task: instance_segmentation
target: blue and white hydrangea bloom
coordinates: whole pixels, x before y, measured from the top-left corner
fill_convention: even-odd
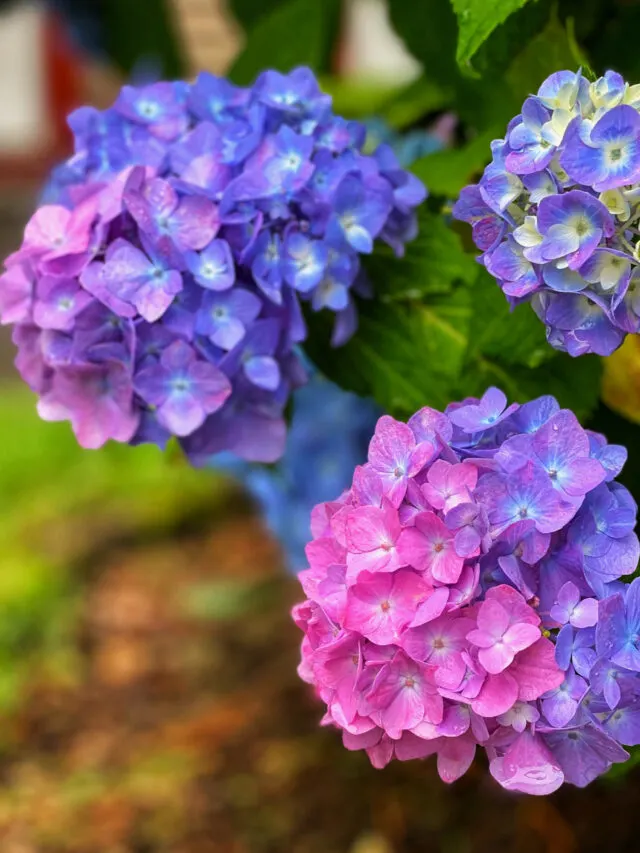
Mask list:
[[[474,241],[481,252],[480,260],[499,283],[511,306],[528,300],[546,328],[549,344],[574,356],[590,353],[609,355],[620,346],[627,334],[640,332],[640,85],[630,85],[613,70],[591,84],[580,72],[560,71],[550,76],[541,86],[537,94],[526,99],[520,114],[509,123],[505,139],[492,142],[492,161],[477,184],[464,188],[453,210],[454,217],[472,224]]]

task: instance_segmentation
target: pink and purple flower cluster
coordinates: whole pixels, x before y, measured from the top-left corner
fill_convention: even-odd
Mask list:
[[[304,633],[300,673],[328,706],[324,723],[340,728],[347,749],[365,749],[376,768],[389,762],[436,755],[440,777],[449,783],[467,772],[479,745],[488,753],[491,775],[506,789],[535,794],[551,793],[565,781],[582,787],[629,755],[622,746],[640,744],[640,578],[629,584],[619,580],[636,570],[640,548],[635,532],[636,506],[628,491],[614,480],[626,460],[626,450],[581,427],[574,414],[548,395],[522,405],[508,405],[504,393],[493,387],[481,398],[450,405],[444,414],[425,407],[404,424],[384,415],[378,422],[365,465],[355,468],[352,486],[334,501],[317,505],[312,514],[312,540],[306,548],[310,567],[299,575],[307,600],[293,608],[294,619]]]
[[[627,333],[640,332],[640,85],[629,86],[618,73],[610,71],[591,84],[578,72],[562,71],[551,75],[541,86],[536,96],[527,97],[520,114],[509,123],[505,139],[492,143],[493,159],[478,184],[464,188],[454,208],[454,216],[472,224],[474,240],[482,254],[480,259],[499,284],[512,306],[528,300],[545,325],[550,345],[576,356],[586,353],[609,354],[619,347]]]
[[[422,184],[399,166],[390,146],[380,146],[371,157],[362,153],[365,127],[335,115],[310,70],[301,67],[286,75],[267,70],[251,88],[240,88],[204,72],[193,85],[180,82],[123,88],[113,107],[103,112],[84,107],[70,116],[76,152],[55,174],[44,203],[28,223],[21,249],[8,259],[0,284],[1,322],[13,325],[19,371],[39,397],[39,412],[47,420],[70,420],[80,444],[94,448],[107,441],[164,443],[176,435],[193,462],[206,462],[213,453],[227,449],[248,460],[271,461],[282,455],[285,437],[283,411],[291,389],[307,379],[294,347],[307,336],[300,301],[317,311],[326,307],[336,313],[333,343],[339,345],[351,335],[357,323],[353,292],[367,290],[360,268],[360,253],[370,253],[377,237],[389,243],[399,255],[416,230],[414,208],[426,197]]]

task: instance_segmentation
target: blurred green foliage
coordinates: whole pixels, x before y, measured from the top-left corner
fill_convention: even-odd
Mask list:
[[[20,690],[30,672],[42,666],[61,679],[73,678],[78,664],[75,651],[78,608],[83,582],[83,567],[90,572],[92,557],[112,542],[167,534],[183,521],[211,509],[227,488],[209,472],[196,471],[179,458],[165,455],[153,446],[134,448],[112,442],[99,452],[86,452],[78,446],[68,424],[43,423],[36,414],[34,397],[22,387],[4,386],[0,395],[0,658],[0,710],[6,710],[20,698]]]
[[[104,48],[115,65],[126,75],[141,73],[157,79],[179,78],[184,75],[185,65],[175,26],[174,13],[167,0],[91,0],[95,5],[95,13],[100,19],[104,36]]]
[[[244,50],[233,65],[229,73],[230,78],[241,84],[250,84],[262,70],[272,68],[282,72],[298,65],[309,65],[319,72],[326,70],[330,62],[332,49],[336,42],[341,14],[341,0],[286,0],[282,2],[261,4],[246,1],[239,4],[241,20],[245,23],[246,42]]]

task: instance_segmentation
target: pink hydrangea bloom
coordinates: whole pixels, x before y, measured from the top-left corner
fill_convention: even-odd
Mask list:
[[[470,400],[441,414],[425,407],[404,424],[383,416],[370,443],[368,462],[355,470],[352,486],[336,500],[316,507],[311,516],[312,541],[307,545],[308,569],[299,575],[307,600],[294,609],[294,620],[304,633],[300,673],[328,707],[323,722],[341,729],[346,749],[365,749],[374,767],[382,768],[394,758],[403,761],[436,756],[438,772],[445,782],[453,782],[467,771],[479,746],[487,751],[492,777],[507,789],[532,794],[549,794],[566,781],[581,785],[626,754],[615,741],[616,731],[593,731],[594,719],[579,708],[598,637],[602,648],[622,635],[622,627],[611,640],[598,622],[599,598],[608,591],[601,583],[627,572],[639,549],[621,486],[596,483],[592,496],[569,503],[557,487],[555,473],[564,462],[556,452],[556,429],[543,429],[537,442],[531,439],[559,409],[547,399],[507,409],[503,394],[486,394],[481,404]],[[587,450],[575,418],[578,452],[593,454],[579,460],[595,470],[603,447],[594,439]],[[592,690],[604,690],[611,679],[601,663],[595,668]],[[579,750],[599,750],[597,762]],[[582,566],[576,556],[578,545],[586,555]],[[573,754],[580,758],[572,770]]]

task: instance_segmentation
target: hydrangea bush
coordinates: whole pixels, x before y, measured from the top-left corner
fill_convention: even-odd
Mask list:
[[[466,187],[455,205],[454,216],[472,224],[475,243],[482,253],[481,261],[498,282],[512,306],[528,300],[545,325],[549,344],[574,356],[586,353],[611,354],[622,342],[626,334],[640,332],[640,85],[629,86],[619,73],[610,71],[591,84],[578,72],[562,71],[552,74],[523,105],[521,113],[509,123],[505,139],[492,143],[493,158],[478,184]]]
[[[413,208],[426,197],[422,183],[401,168],[390,147],[382,145],[370,156],[362,154],[365,127],[332,114],[330,97],[321,93],[310,69],[299,68],[286,75],[267,70],[247,89],[204,73],[193,83],[157,83],[139,88],[124,86],[114,106],[103,112],[83,107],[68,120],[75,136],[75,153],[56,173],[47,195],[53,202],[40,207],[26,227],[22,248],[8,259],[0,284],[1,322],[14,325],[18,370],[39,397],[39,413],[47,420],[70,420],[81,446],[94,448],[111,439],[129,443],[152,442],[162,446],[175,435],[194,463],[209,461],[211,454],[225,449],[250,460],[271,461],[282,455],[285,437],[284,407],[292,389],[307,379],[293,347],[307,336],[300,301],[316,311],[326,307],[337,314],[332,343],[339,345],[353,333],[357,321],[353,293],[366,291],[359,255],[371,252],[378,237],[400,253],[417,228]]]
[[[628,491],[615,480],[626,459],[626,450],[581,427],[574,414],[548,395],[522,405],[507,405],[505,394],[493,387],[481,397],[450,405],[444,413],[425,407],[404,424],[384,415],[378,422],[365,465],[356,468],[351,486],[335,500],[318,505],[312,513],[312,540],[306,549],[310,567],[299,575],[307,600],[293,608],[294,619],[304,633],[300,673],[328,706],[324,722],[340,728],[346,748],[366,750],[374,766],[436,754],[439,774],[448,783],[465,774],[479,745],[488,754],[491,774],[505,789],[545,795],[566,782],[582,787],[629,755],[623,747],[640,744],[640,580],[621,582],[636,570],[640,548],[635,532],[636,506]]]

